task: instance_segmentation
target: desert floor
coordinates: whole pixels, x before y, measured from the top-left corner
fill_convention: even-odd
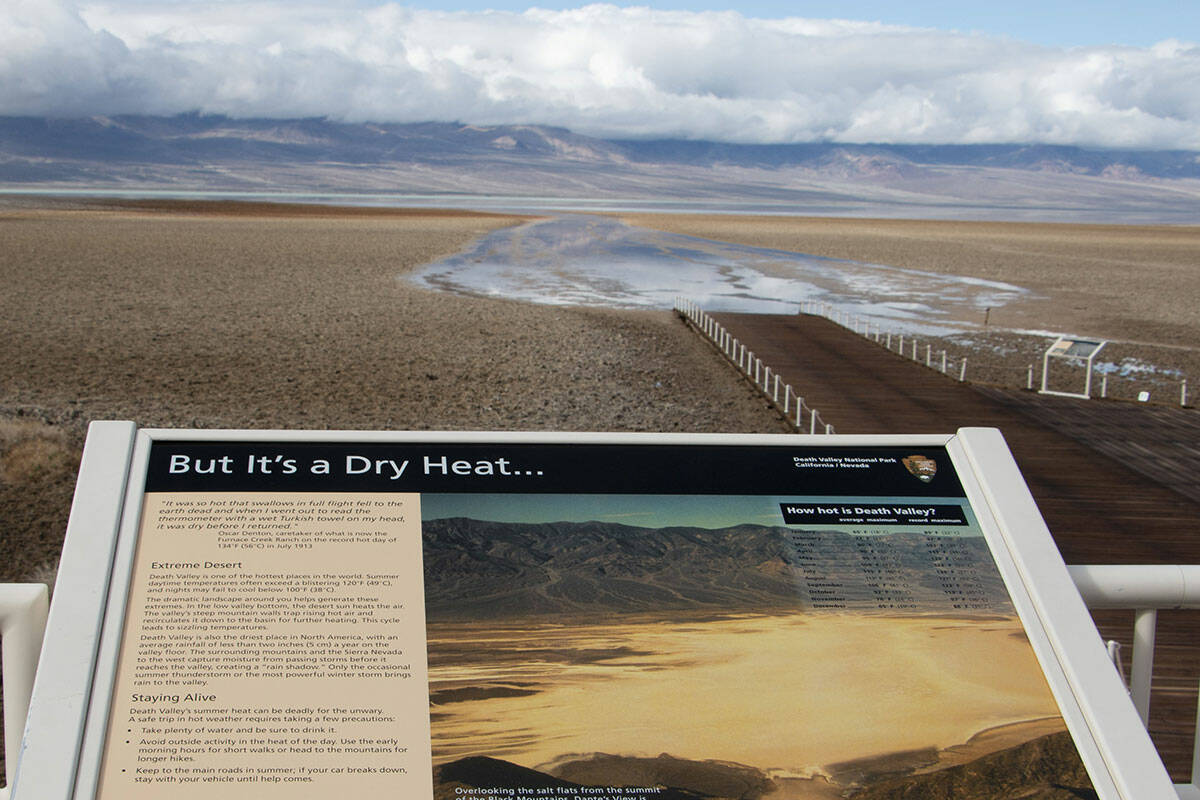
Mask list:
[[[144,426],[364,429],[455,429],[785,432],[783,423],[719,357],[670,313],[542,306],[499,299],[452,296],[412,287],[399,277],[408,269],[461,249],[477,235],[522,218],[463,212],[218,203],[20,200],[0,200],[0,565],[3,581],[28,577],[55,559],[62,537],[82,437],[89,419],[131,419]],[[945,346],[972,348],[971,379],[1019,386],[1049,340],[1012,329],[1049,329],[1112,337],[1108,357],[1127,355],[1164,371],[1155,395],[1177,393],[1178,378],[1200,373],[1200,227],[1139,227],[717,216],[625,215],[635,224],[712,238],[1010,282],[1033,289],[1039,298],[997,310],[987,328]]]
[[[454,252],[490,228],[517,223],[519,218],[460,213],[205,204],[90,205],[49,208],[0,207],[0,458],[0,581],[22,578],[55,556],[62,538],[83,432],[92,419],[130,419],[146,426],[360,429],[454,429],[787,432],[783,422],[672,314],[547,307],[496,299],[457,297],[414,288],[399,278],[406,269]]]
[[[478,699],[441,705],[433,731],[436,762],[476,755],[500,758],[536,768],[586,752],[651,757],[663,752],[685,759],[726,761],[801,775],[845,761],[916,749],[957,747],[983,731],[1059,716],[1057,708],[1018,620],[864,614],[742,615],[680,623],[680,613],[674,612],[630,621],[617,614],[599,625],[593,618],[544,625],[511,621],[430,625],[431,689],[480,688]],[[527,654],[537,648],[594,653],[616,644],[636,655],[584,663],[529,662]],[[486,697],[484,686],[511,685],[516,681],[530,695]],[[996,750],[1025,740],[999,737]],[[971,747],[974,758],[986,751],[978,740]]]

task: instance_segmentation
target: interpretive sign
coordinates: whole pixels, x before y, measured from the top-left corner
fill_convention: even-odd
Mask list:
[[[50,715],[32,714],[16,797],[47,798],[324,798],[335,796],[430,798],[857,798],[1027,796],[1169,797],[1170,785],[1144,735],[1110,737],[1100,726],[1136,719],[1100,646],[1078,645],[1090,624],[1043,528],[1012,533],[1006,524],[1037,517],[997,433],[976,430],[949,437],[795,437],[141,432],[128,460],[128,480],[79,748],[67,756],[73,778],[54,794],[29,766],[50,757]],[[34,705],[54,702],[41,678]]]
[[[1103,340],[1081,339],[1060,336],[1048,347],[1043,356],[1043,369],[1040,393],[1070,397],[1090,399],[1093,366],[1095,358],[1107,342]],[[1082,364],[1084,368],[1084,389],[1082,393],[1059,390],[1050,388],[1050,358],[1065,360],[1069,363]]]

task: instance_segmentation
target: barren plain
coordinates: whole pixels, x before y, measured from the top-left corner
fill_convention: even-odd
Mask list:
[[[0,516],[3,580],[23,579],[53,561],[60,545],[82,437],[89,419],[132,419],[144,426],[365,429],[454,429],[784,432],[782,422],[714,353],[666,311],[630,311],[533,305],[497,298],[453,296],[416,288],[400,278],[406,270],[459,250],[480,234],[523,218],[463,212],[168,201],[51,201],[8,198],[0,208]],[[996,311],[986,327],[946,347],[972,348],[971,379],[1019,386],[1048,338],[1019,331],[1056,330],[1113,338],[1107,355],[1156,366],[1163,394],[1200,369],[1200,227],[1154,227],[719,216],[624,215],[635,224],[709,238],[1010,282],[1032,289],[1038,297]]]
[[[600,430],[786,432],[786,426],[705,345],[670,314],[546,307],[505,300],[453,296],[416,288],[400,279],[406,269],[454,252],[485,231],[521,219],[472,213],[206,203],[82,204],[77,207],[0,206],[0,550],[1,580],[23,579],[55,557],[61,544],[79,450],[88,420],[131,419],[143,426],[230,428]]]

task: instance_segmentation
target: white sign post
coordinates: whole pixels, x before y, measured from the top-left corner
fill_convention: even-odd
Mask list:
[[[1095,357],[1107,342],[1102,340],[1079,339],[1060,336],[1045,352],[1043,358],[1043,370],[1041,388],[1039,393],[1044,394],[1090,399],[1093,364]],[[1049,389],[1049,365],[1052,358],[1065,360],[1071,363],[1084,362],[1086,367],[1084,391],[1082,393],[1053,390]]]

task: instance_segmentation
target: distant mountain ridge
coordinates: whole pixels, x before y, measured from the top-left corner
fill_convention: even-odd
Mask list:
[[[9,189],[63,187],[299,192],[417,193],[592,198],[755,200],[797,204],[798,211],[821,204],[881,203],[917,209],[986,204],[1022,211],[1045,209],[1067,213],[1102,212],[1200,215],[1200,151],[1109,150],[1034,144],[927,145],[812,143],[761,145],[683,140],[602,139],[543,125],[477,125],[436,122],[394,124],[344,123],[321,119],[243,119],[187,113],[173,117],[121,116],[68,119],[0,116],[0,184]]]
[[[791,542],[795,529],[748,524],[716,529],[692,527],[644,528],[605,522],[505,523],[450,517],[422,523],[427,616],[431,619],[488,619],[550,615],[632,613],[674,610],[693,612],[797,611],[812,608],[817,601],[828,603],[832,594],[844,596],[849,611],[873,611],[904,594],[904,611],[914,613],[965,613],[943,587],[948,568],[972,577],[979,612],[1011,613],[1006,592],[981,537],[945,538],[941,551],[931,551],[923,534],[902,532],[872,537],[865,567],[858,537],[836,531],[806,531],[801,545]],[[888,581],[892,588],[872,584]],[[887,575],[877,571],[885,563]]]
[[[0,180],[21,180],[9,174],[16,163],[60,159],[117,163],[202,164],[218,160],[259,162],[381,164],[410,161],[454,161],[465,157],[524,158],[620,164],[669,164],[706,166],[845,168],[849,164],[893,165],[896,169],[921,166],[971,166],[1058,172],[1095,176],[1117,173],[1155,178],[1200,178],[1200,151],[1106,150],[1057,145],[1026,144],[918,145],[821,142],[765,145],[670,139],[645,140],[592,138],[553,126],[529,125],[485,126],[451,123],[350,124],[318,118],[286,120],[242,119],[194,114],[169,117],[121,116],[68,119],[0,117]]]

